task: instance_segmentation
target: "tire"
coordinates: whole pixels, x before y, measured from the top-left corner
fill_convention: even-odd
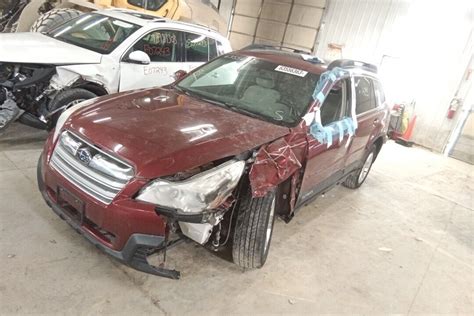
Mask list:
[[[47,12],[41,15],[33,24],[30,29],[31,32],[39,32],[44,33],[52,30],[64,23],[82,14],[82,12],[78,10],[74,9],[66,8],[61,9],[54,9]]]
[[[9,22],[3,30],[0,30],[0,32],[5,33],[15,33],[17,29],[18,25],[18,20],[10,24]]]
[[[265,196],[261,198],[252,198],[250,187],[242,198],[238,211],[238,215],[234,229],[232,252],[233,262],[241,267],[250,269],[261,268],[264,264],[267,258],[271,241],[275,217],[275,191],[270,192]]]
[[[342,185],[348,188],[355,189],[359,188],[365,181],[370,171],[376,156],[376,149],[372,146],[370,150],[366,153],[364,157],[362,166],[346,178]]]
[[[50,113],[54,112],[62,107],[66,107],[64,109],[57,112],[52,115],[49,121],[49,127],[50,129],[54,128],[58,119],[61,114],[65,109],[78,103],[92,98],[97,97],[97,95],[87,90],[80,88],[75,88],[71,89],[65,90],[61,92],[53,99],[49,105],[48,109]]]

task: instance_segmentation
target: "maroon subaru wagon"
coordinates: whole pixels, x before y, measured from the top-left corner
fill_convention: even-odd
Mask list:
[[[38,184],[46,202],[57,214],[97,247],[118,260],[138,270],[171,278],[179,278],[179,272],[150,264],[146,257],[156,252],[164,252],[179,240],[190,239],[215,251],[230,249],[235,263],[243,268],[261,268],[268,255],[275,217],[290,221],[298,207],[340,183],[349,188],[358,188],[365,180],[385,140],[387,109],[376,67],[365,63],[348,60],[337,60],[326,66],[316,57],[262,46],[231,53],[220,57],[188,74],[173,84],[162,88],[132,91],[85,101],[65,111],[47,141],[38,165]]]

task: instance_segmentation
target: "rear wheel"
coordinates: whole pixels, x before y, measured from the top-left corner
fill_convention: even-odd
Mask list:
[[[344,186],[353,189],[355,189],[361,186],[366,179],[370,171],[372,165],[374,161],[376,153],[374,148],[373,146],[369,152],[364,156],[364,161],[362,167],[348,177],[343,183]]]
[[[253,198],[249,188],[246,193],[242,198],[234,230],[232,252],[233,259],[234,263],[244,268],[259,268],[263,266],[268,255],[274,225],[276,201],[275,196],[275,191],[269,192],[266,196],[259,198]]]
[[[74,9],[66,8],[61,9],[54,9],[47,12],[41,15],[35,22],[32,26],[30,30],[32,32],[40,32],[44,33],[52,30],[62,24],[82,14],[82,12],[78,10]]]

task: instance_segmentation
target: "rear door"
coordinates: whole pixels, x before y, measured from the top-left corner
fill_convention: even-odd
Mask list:
[[[157,87],[172,83],[174,80],[174,73],[179,70],[186,70],[182,58],[182,36],[181,31],[162,29],[149,32],[145,35],[131,47],[123,57],[120,63],[120,91],[124,91],[141,88]],[[149,65],[138,64],[128,59],[128,55],[132,52],[137,50],[145,52],[149,56],[151,61]]]
[[[375,79],[364,76],[355,76],[354,81],[356,104],[356,112],[358,125],[348,153],[346,164],[346,170],[349,171],[357,166],[363,157],[369,144],[373,143],[373,139],[378,133],[383,126],[384,113],[381,109],[384,102],[383,98],[383,92],[375,89],[375,86],[380,84]]]

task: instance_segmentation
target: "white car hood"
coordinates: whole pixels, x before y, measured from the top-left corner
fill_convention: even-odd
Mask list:
[[[58,65],[73,64],[93,64],[100,63],[102,55],[93,51],[60,41],[39,33],[27,32],[29,33],[8,33],[0,34],[0,62],[23,63],[48,64]]]

